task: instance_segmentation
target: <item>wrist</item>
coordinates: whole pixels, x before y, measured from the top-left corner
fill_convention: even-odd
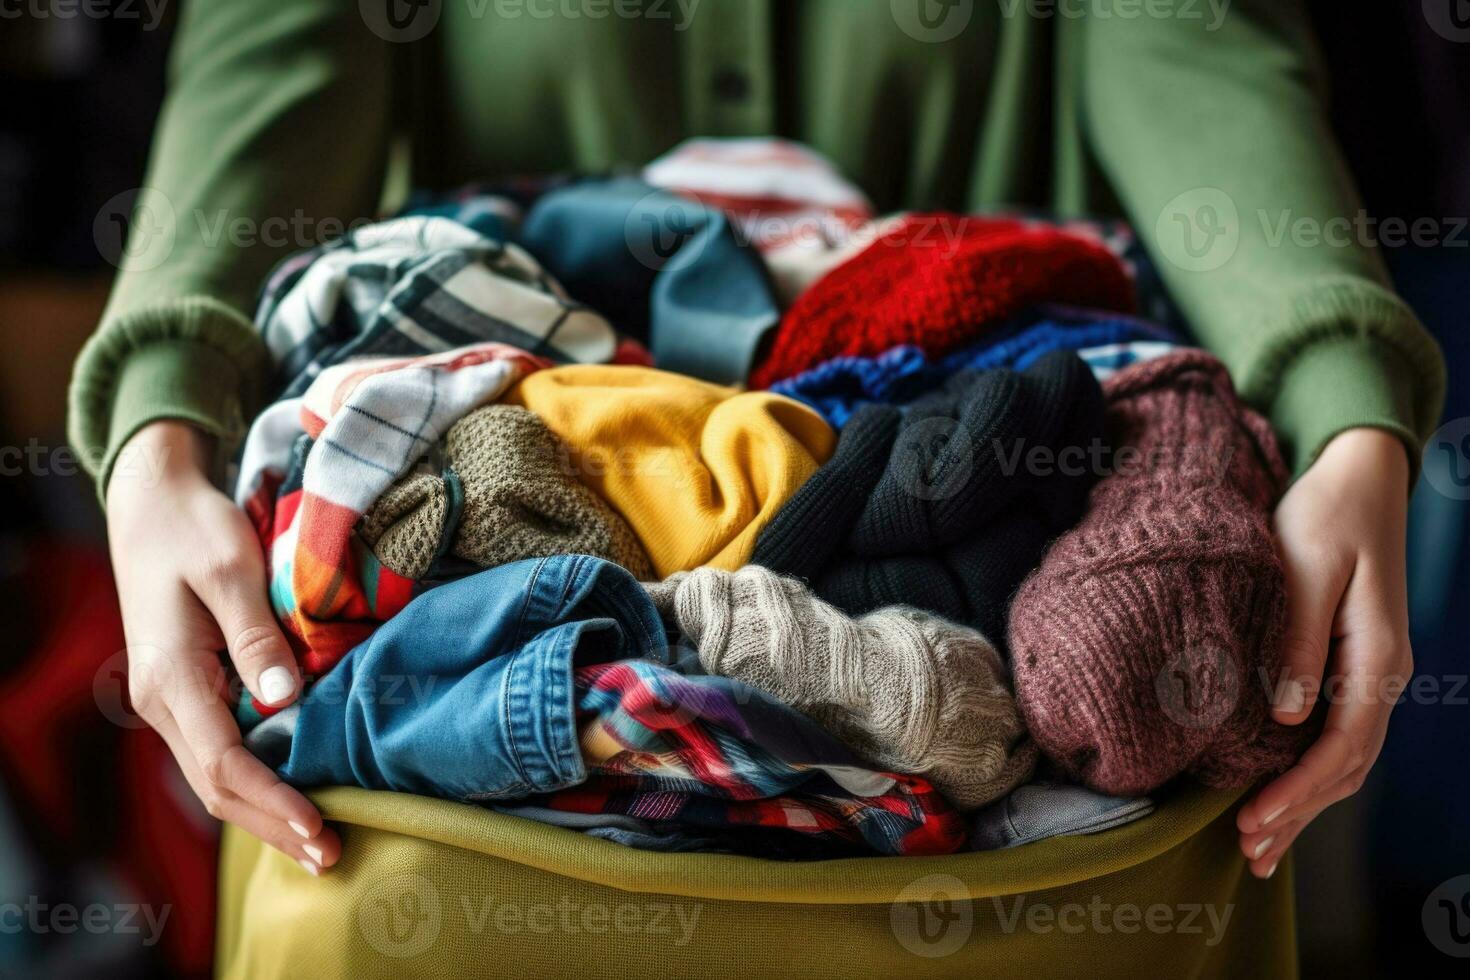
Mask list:
[[[142,493],[158,490],[166,485],[196,480],[207,481],[215,444],[214,438],[190,423],[169,419],[153,421],[140,428],[121,448],[112,469],[106,497],[109,518],[119,508],[126,507]]]
[[[1406,482],[1411,468],[1408,448],[1400,437],[1389,431],[1373,427],[1358,427],[1345,430],[1328,441],[1319,455],[1318,462],[1327,462],[1331,465],[1368,466],[1399,476]]]

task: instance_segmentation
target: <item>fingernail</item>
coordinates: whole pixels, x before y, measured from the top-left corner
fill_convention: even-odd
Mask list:
[[[1269,824],[1277,818],[1288,809],[1289,805],[1283,805],[1262,819],[1261,826],[1263,827]]]
[[[1265,879],[1269,879],[1273,876],[1277,869],[1279,862],[1275,863],[1269,868],[1264,877]]]
[[[282,666],[273,666],[261,673],[258,679],[258,685],[262,696],[267,704],[275,704],[290,697],[295,692],[295,683],[292,673],[286,668]]]
[[[305,859],[299,859],[298,862],[303,869],[314,877],[319,876],[320,872],[320,868],[312,862]]]
[[[318,865],[323,864],[323,853],[320,848],[310,845],[303,845],[303,851]]]
[[[288,826],[301,837],[308,840],[312,838],[306,827],[293,821],[288,821]]]
[[[1276,709],[1287,713],[1295,713],[1301,711],[1305,703],[1305,689],[1301,682],[1293,678],[1282,683],[1277,694]]]
[[[1253,853],[1252,858],[1257,859],[1266,852],[1274,841],[1274,836],[1269,836],[1258,843]]]

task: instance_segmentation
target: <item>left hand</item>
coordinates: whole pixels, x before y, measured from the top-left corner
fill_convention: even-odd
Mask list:
[[[1305,721],[1325,686],[1330,702],[1323,733],[1295,766],[1268,784],[1238,812],[1241,847],[1255,876],[1268,878],[1301,831],[1326,808],[1358,791],[1384,744],[1390,714],[1413,669],[1408,629],[1405,545],[1410,461],[1404,444],[1390,432],[1361,427],[1338,434],[1284,496],[1274,514],[1275,536],[1286,575],[1288,614],[1281,675],[1273,691],[1273,718],[1286,725]]]

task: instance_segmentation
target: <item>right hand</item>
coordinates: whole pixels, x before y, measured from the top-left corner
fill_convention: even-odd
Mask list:
[[[263,553],[246,515],[208,480],[211,440],[186,422],[160,421],[144,426],[122,449],[107,490],[108,536],[127,643],[129,694],[135,711],[164,738],[192,788],[212,816],[238,826],[297,861],[313,875],[334,864],[340,856],[340,841],[307,798],[281,780],[243,746],[240,731],[226,699],[227,679],[219,652],[226,649],[237,673],[261,704],[288,705],[301,690],[301,675],[268,603]]]

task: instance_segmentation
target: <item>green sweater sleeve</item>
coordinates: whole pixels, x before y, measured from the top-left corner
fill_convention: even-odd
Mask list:
[[[240,437],[259,400],[267,366],[264,347],[250,322],[254,297],[265,274],[285,254],[341,233],[346,223],[371,214],[383,186],[389,116],[389,45],[366,28],[355,3],[327,0],[193,0],[185,6],[171,56],[169,90],[161,115],[146,179],[134,210],[130,236],[102,323],[78,358],[70,389],[69,438],[104,493],[119,448],[142,426],[157,419],[186,419],[218,437],[224,450]]]
[[[1321,67],[1302,4],[1293,0],[1235,0],[1231,3],[1120,3],[1099,8],[1082,25],[1085,86],[1078,93],[1089,145],[1199,339],[1226,361],[1244,398],[1270,417],[1298,474],[1310,464],[1327,441],[1347,428],[1371,425],[1402,437],[1417,469],[1420,445],[1434,427],[1442,407],[1446,374],[1438,346],[1391,288],[1376,246],[1359,234],[1361,206],[1326,119]]]

